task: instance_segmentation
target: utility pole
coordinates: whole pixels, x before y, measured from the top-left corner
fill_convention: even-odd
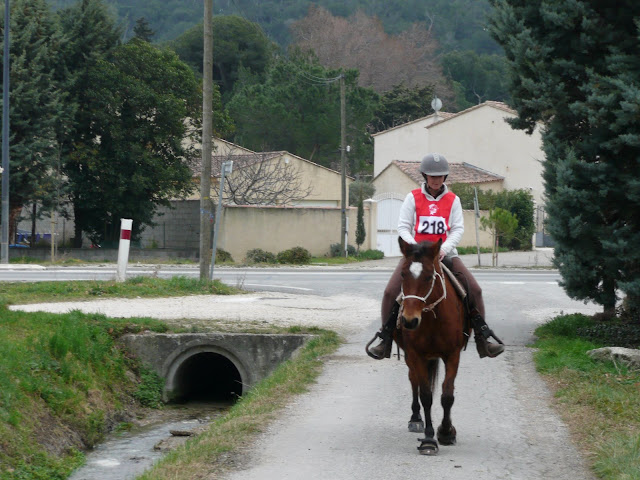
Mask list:
[[[1,215],[0,263],[9,264],[9,179],[10,175],[9,150],[9,96],[10,84],[9,80],[10,52],[9,45],[10,41],[9,37],[10,23],[10,0],[5,0],[4,31],[3,70],[3,101],[2,124],[2,148]]]
[[[345,78],[344,74],[340,74],[340,95],[341,117],[341,186],[342,190],[341,201],[341,249],[345,256],[345,258],[348,254],[347,231],[346,205],[347,201],[346,188],[346,111],[345,88]]]
[[[204,42],[203,65],[203,116],[202,139],[202,163],[200,193],[200,237],[199,252],[200,280],[208,280],[209,272],[209,253],[211,245],[211,230],[210,225],[213,207],[210,196],[212,149],[213,118],[212,111],[213,85],[213,74],[212,70],[213,64],[213,43],[212,20],[213,9],[212,0],[204,0]]]

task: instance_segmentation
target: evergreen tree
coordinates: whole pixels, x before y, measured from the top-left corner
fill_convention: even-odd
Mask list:
[[[134,37],[139,39],[143,41],[150,42],[155,33],[150,27],[147,21],[144,17],[141,17],[136,20],[136,24],[134,28]]]
[[[594,301],[604,306],[606,312],[612,313],[616,302],[616,292],[619,288],[626,293],[631,305],[637,307],[640,303],[640,194],[640,146],[638,110],[640,103],[637,87],[640,82],[639,38],[640,4],[629,0],[618,2],[615,7],[597,0],[578,0],[571,2],[492,0],[494,8],[491,21],[491,34],[504,47],[511,73],[513,104],[519,114],[513,125],[531,132],[540,121],[543,125],[544,175],[548,217],[548,229],[556,242],[555,261],[563,278],[562,284],[569,295],[574,298]]]
[[[16,0],[11,3],[10,49],[11,74],[10,81],[10,224],[12,228],[23,206],[29,203],[51,203],[55,194],[55,173],[58,154],[57,132],[59,128],[64,128],[65,116],[64,93],[64,79],[60,71],[62,34],[56,19],[45,0]],[[10,237],[15,233],[11,227]],[[2,26],[5,21],[2,14]],[[0,60],[3,54],[0,50]]]
[[[380,96],[378,105],[374,113],[374,117],[369,126],[370,133],[377,133],[432,114],[431,102],[435,92],[433,86],[429,86],[410,88],[400,85],[396,85],[390,90],[384,93]]]
[[[85,216],[86,210],[82,203],[82,189],[86,188],[84,175],[91,161],[91,156],[86,154],[94,148],[97,136],[95,129],[97,124],[96,119],[101,112],[94,94],[92,77],[99,64],[119,43],[120,32],[116,27],[114,19],[110,16],[102,0],[81,0],[72,6],[59,11],[59,16],[66,39],[64,51],[64,61],[70,77],[69,94],[69,101],[73,103],[75,110],[71,125],[62,142],[62,169],[70,184],[69,199],[73,205],[75,225],[74,247],[82,246],[82,227],[90,220]]]
[[[81,168],[74,173],[74,197],[76,201],[76,210],[82,220],[81,227],[94,242],[115,242],[119,238],[120,218],[133,218],[132,238],[136,239],[146,223],[150,225],[158,205],[168,205],[171,199],[186,195],[193,187],[191,165],[199,152],[185,146],[183,140],[188,137],[188,119],[199,118],[201,106],[199,84],[190,68],[178,59],[174,52],[157,48],[145,41],[134,39],[124,45],[118,46],[107,59],[99,61],[89,76],[95,105],[92,141],[77,147],[73,154]]]
[[[340,122],[340,96],[337,78],[341,71],[327,69],[303,56],[295,54],[288,59],[276,58],[267,70],[265,82],[252,78],[241,78],[234,95],[227,105],[237,127],[235,142],[257,151],[272,150],[285,150],[327,167],[334,168],[339,166]],[[352,147],[348,157],[350,172],[358,172],[370,167],[365,163],[371,158],[369,138],[365,131],[377,99],[375,92],[357,86],[357,71],[350,70],[345,73],[346,93],[347,143]]]
[[[358,253],[360,252],[360,246],[363,244],[366,237],[366,234],[364,222],[364,212],[362,195],[361,195],[358,202],[357,211],[357,220],[356,235],[355,239]]]
[[[232,15],[226,16],[222,15],[214,17],[212,21],[215,34],[213,49],[213,80],[218,85],[224,98],[231,93],[242,69],[246,69],[255,75],[262,75],[270,62],[275,46],[269,39],[258,25],[241,17]],[[202,75],[203,67],[203,25],[202,21],[168,44],[178,54],[182,61],[190,65],[197,74]]]

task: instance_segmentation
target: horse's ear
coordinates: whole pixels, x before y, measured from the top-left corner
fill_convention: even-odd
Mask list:
[[[399,235],[398,240],[399,244],[402,254],[406,257],[408,253],[409,249],[409,244],[405,241]]]
[[[443,243],[441,237],[437,242],[433,244],[432,249],[434,259],[438,254],[440,251],[442,243]]]

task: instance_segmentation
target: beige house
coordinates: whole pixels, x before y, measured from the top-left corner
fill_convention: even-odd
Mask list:
[[[342,203],[342,180],[341,173],[317,164],[285,151],[267,152],[256,152],[221,139],[214,139],[214,152],[212,164],[212,199],[217,197],[222,162],[233,161],[232,171],[225,183],[233,185],[236,190],[242,190],[243,202],[235,201],[230,195],[227,184],[223,192],[225,203],[236,204],[340,207]],[[282,195],[263,202],[256,192],[252,197],[252,189],[283,191]],[[194,167],[194,180],[199,185],[201,170],[199,163]],[[199,186],[188,198],[194,200],[200,198]],[[347,191],[354,178],[347,176],[345,180]]]
[[[214,204],[218,203],[221,166],[224,162],[233,161],[232,170],[225,182],[223,193],[223,206],[217,247],[230,253],[235,261],[242,261],[249,250],[258,248],[276,254],[284,250],[298,246],[304,247],[314,256],[328,255],[331,244],[341,244],[342,214],[342,178],[341,173],[314,163],[285,151],[271,152],[255,152],[223,140],[215,139],[212,163],[211,198]],[[143,235],[143,245],[153,244],[167,248],[198,248],[200,224],[200,164],[193,166],[194,180],[198,187],[187,199],[173,202],[174,209],[165,209],[157,219],[158,226],[146,229]],[[376,203],[368,200],[365,204],[364,215],[366,237],[361,249],[376,249]],[[347,206],[345,213],[347,220],[347,243],[355,246],[355,235],[357,224],[357,208]],[[269,188],[281,192],[275,196],[263,195]],[[354,180],[348,176],[345,180],[347,188]]]
[[[481,189],[504,190],[526,189],[530,191],[537,206],[541,208],[544,204],[544,189],[542,175],[542,161],[544,157],[539,127],[531,136],[522,131],[512,129],[506,120],[517,116],[516,112],[500,102],[489,101],[457,113],[437,112],[433,114],[373,135],[374,141],[374,178],[378,215],[378,232],[377,237],[379,248],[388,255],[398,254],[395,242],[398,212],[402,201],[408,192],[422,182],[418,169],[420,160],[429,152],[437,152],[445,155],[451,166],[451,174],[446,183],[466,183],[476,185]],[[466,233],[461,245],[475,245],[475,240],[466,236],[471,233],[475,234],[465,212]]]

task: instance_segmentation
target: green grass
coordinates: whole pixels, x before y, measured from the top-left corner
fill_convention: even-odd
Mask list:
[[[81,448],[94,445],[102,439],[108,425],[116,417],[124,413],[135,392],[146,384],[138,385],[126,375],[127,371],[138,367],[117,347],[114,339],[121,333],[140,330],[166,331],[166,325],[151,319],[110,320],[101,315],[88,315],[77,312],[61,315],[42,313],[13,312],[0,305],[0,428],[0,479],[63,479],[82,462]],[[77,435],[73,441],[62,441],[73,430]],[[55,453],[45,447],[62,449]]]
[[[118,347],[117,338],[124,334],[145,331],[165,332],[171,330],[168,324],[149,318],[116,319],[97,314],[86,314],[76,311],[65,314],[33,313],[8,310],[5,304],[47,299],[94,298],[98,296],[159,296],[198,293],[231,293],[239,291],[220,284],[204,285],[198,281],[182,278],[167,280],[148,278],[137,278],[121,284],[110,282],[57,282],[26,284],[0,284],[3,300],[0,304],[0,458],[0,480],[42,479],[63,480],[84,461],[83,450],[101,441],[108,430],[126,424],[140,407],[159,407],[163,384],[162,379],[139,364]],[[255,387],[237,403],[227,416],[212,425],[208,432],[187,444],[186,455],[172,453],[159,464],[150,478],[197,478],[198,472],[209,472],[224,467],[225,452],[238,452],[243,446],[244,432],[252,434],[261,431],[293,396],[306,390],[320,372],[324,356],[334,351],[341,341],[335,333],[313,328],[274,329],[268,333],[314,334],[314,338],[308,342],[299,355],[279,366],[274,374]],[[166,476],[168,472],[177,472],[177,477]]]
[[[228,414],[214,422],[205,433],[189,440],[185,445],[171,452],[138,479],[143,480],[157,480],[183,478],[209,478],[212,474],[220,475],[226,467],[228,459],[242,454],[242,450],[275,418],[277,413],[295,396],[306,391],[319,375],[323,362],[323,357],[335,351],[341,341],[334,332],[315,330],[317,336],[305,345],[299,355],[279,366],[273,374],[258,384],[233,407]]]
[[[238,289],[226,285],[217,279],[211,282],[179,276],[166,279],[139,276],[129,279],[125,282],[105,281],[76,281],[54,282],[12,283],[0,282],[0,303],[19,304],[82,299],[111,298],[161,297],[203,294],[211,294],[224,295],[240,293]]]
[[[534,356],[537,368],[542,373],[554,390],[559,409],[583,451],[592,461],[593,471],[603,480],[640,479],[640,373],[613,362],[602,362],[591,359],[587,354],[588,350],[605,346],[605,343],[593,338],[593,331],[597,331],[597,321],[582,315],[564,315],[556,318],[535,330],[538,339],[533,346],[538,349]],[[580,332],[591,332],[588,339],[582,338]]]

